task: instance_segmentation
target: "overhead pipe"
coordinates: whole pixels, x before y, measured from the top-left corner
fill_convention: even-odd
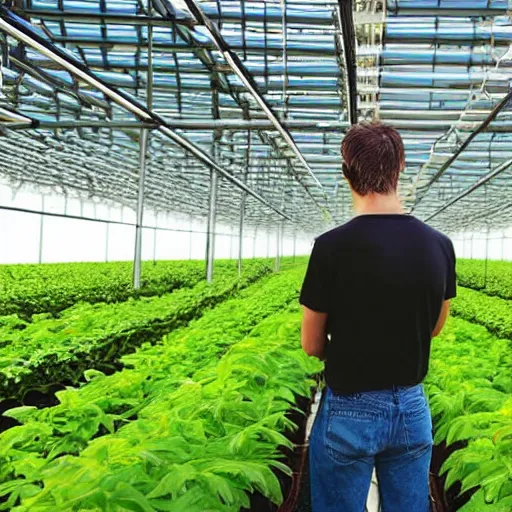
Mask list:
[[[508,169],[512,166],[512,159],[510,159],[496,167],[496,168],[477,181],[475,184],[469,187],[459,194],[452,198],[448,201],[441,207],[435,212],[427,217],[423,222],[428,222],[451,206],[460,200],[464,198],[494,178]]]
[[[25,129],[36,126],[43,129],[99,127],[115,129],[137,129],[144,128],[161,130],[161,125],[156,121],[150,121],[144,122],[136,121],[68,120],[49,121],[32,119],[26,122],[0,122],[0,126],[12,129]],[[267,120],[253,119],[249,120],[241,119],[223,119],[215,120],[193,119],[169,119],[164,126],[170,130],[178,129],[188,131],[210,131],[214,130],[253,131],[270,131],[274,129],[273,124]],[[384,122],[398,129],[428,132],[433,131],[444,131],[454,126],[450,113],[439,112],[440,119],[406,119],[420,116],[424,111],[409,111],[403,111],[404,119],[387,118],[386,114],[400,115],[400,111],[391,111],[381,110],[381,117]],[[345,132],[350,125],[345,121],[332,121],[288,120],[282,124],[292,131],[335,132]],[[507,122],[492,122],[486,127],[485,132],[495,132],[512,133],[512,119]],[[458,131],[472,131],[478,128],[479,123],[472,121],[464,121],[456,124]],[[406,133],[403,138],[408,138]]]

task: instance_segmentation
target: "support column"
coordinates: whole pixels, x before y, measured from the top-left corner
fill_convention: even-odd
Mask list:
[[[490,229],[491,228],[487,227],[486,240],[485,260],[484,275],[484,281],[483,288],[485,289],[487,285],[488,273],[488,261],[489,241]]]
[[[280,244],[280,257],[284,257],[284,233],[284,222],[281,222],[281,226],[280,227],[281,231]]]
[[[189,260],[193,259],[192,258],[193,237],[193,217],[194,216],[190,215],[190,222],[189,241]]]
[[[146,160],[148,147],[149,129],[142,128],[140,131],[140,161],[137,205],[136,216],[135,253],[134,257],[133,276],[133,285],[135,289],[139,289],[141,285],[141,264],[142,242],[142,233],[145,190],[145,179],[147,164]],[[146,91],[147,108],[152,110],[153,102],[153,28],[151,24],[148,25],[148,59],[147,66],[148,64]],[[151,17],[152,11],[152,0],[147,0],[148,13]]]
[[[213,268],[215,249],[215,224],[218,183],[218,176],[216,170],[210,169],[210,192],[208,216],[207,233],[206,256],[206,278],[209,283],[213,280]]]
[[[240,277],[242,272],[243,248],[243,242],[244,224],[245,216],[246,196],[246,192],[242,190],[241,202],[240,206],[239,229],[239,233],[238,256],[238,271]]]
[[[275,265],[274,269],[277,273],[280,269],[280,259],[281,239],[281,222],[279,222],[277,227],[276,246],[276,254]]]
[[[155,226],[153,236],[153,262],[156,263],[156,255],[157,237],[157,229]]]
[[[246,205],[247,196],[246,192],[242,190],[241,195],[239,227],[238,269],[239,276],[241,276],[242,271],[243,249],[243,241],[244,225]],[[245,152],[245,161],[246,169],[243,178],[244,184],[247,184],[247,175],[249,171],[251,159],[251,150],[252,136],[250,130],[247,133],[247,148]]]
[[[135,289],[140,289],[141,273],[141,262],[142,240],[143,211],[144,209],[144,191],[146,168],[146,158],[148,138],[149,133],[147,129],[141,129],[140,138],[140,164],[139,175],[138,194],[136,216],[135,252],[134,256],[133,279],[133,285]]]
[[[293,263],[295,263],[296,257],[296,246],[297,236],[296,229],[294,229],[293,244],[293,260],[292,258]]]
[[[233,251],[234,233],[234,228],[235,227],[231,226],[230,231],[231,231],[230,236],[230,254],[229,259],[232,260],[233,258]]]
[[[45,207],[45,198],[43,194],[42,197],[42,204],[40,220],[39,247],[38,257],[38,261],[41,265],[42,262],[43,252],[44,226],[44,221],[45,217],[44,213]]]
[[[256,248],[258,232],[258,227],[256,226],[254,234],[253,243],[253,259],[257,258],[256,257]]]
[[[105,261],[108,262],[109,251],[109,247],[110,229],[110,224],[108,221],[106,224],[105,249]]]

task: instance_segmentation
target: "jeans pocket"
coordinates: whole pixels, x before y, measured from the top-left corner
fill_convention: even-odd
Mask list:
[[[369,404],[352,394],[350,397],[334,397],[329,400],[325,445],[328,456],[336,463],[346,465],[365,458],[373,457],[379,446],[378,432],[380,415]]]
[[[423,388],[418,386],[404,397],[402,401],[405,416],[410,418],[416,416],[425,416],[425,411],[429,414],[428,404]]]
[[[421,407],[419,404],[404,413],[403,417],[404,427],[408,453],[413,456],[420,456],[432,447],[433,443],[432,427],[432,423],[430,411],[426,400]]]

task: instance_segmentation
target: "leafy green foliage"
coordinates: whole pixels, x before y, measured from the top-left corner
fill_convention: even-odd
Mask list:
[[[490,332],[500,337],[512,339],[512,302],[498,297],[491,297],[481,292],[475,291],[470,289],[459,287],[457,293],[457,298],[452,301],[452,312],[468,321],[480,324],[487,328]]]
[[[447,489],[459,480],[462,484],[461,493],[476,487],[480,488],[470,502],[460,510],[489,512],[511,510],[512,494],[512,356],[510,340],[497,339],[483,327],[458,318],[451,318],[441,335],[433,340],[431,365],[426,387],[433,418],[436,444],[444,441],[448,444],[463,441],[466,445],[452,454],[444,463],[440,473],[447,475],[446,484]],[[478,305],[471,305],[469,297],[477,296],[480,300],[478,292],[465,293],[463,289],[462,299],[476,312]],[[480,319],[486,311],[480,311]],[[498,299],[484,297],[493,301]]]
[[[300,313],[295,305],[292,311],[277,314],[261,322],[246,339],[234,345],[219,362],[195,373],[192,378],[173,391],[158,394],[140,414],[138,419],[120,428],[117,432],[95,439],[77,456],[67,455],[45,463],[32,472],[32,479],[8,482],[11,502],[14,494],[14,484],[33,486],[20,498],[21,504],[12,508],[13,512],[54,510],[131,510],[201,512],[208,510],[234,512],[249,505],[248,493],[259,491],[275,503],[283,501],[280,486],[274,471],[291,472],[279,459],[279,448],[291,446],[284,433],[294,427],[286,415],[293,408],[295,395],[309,396],[314,381],[307,378],[323,368],[319,361],[307,357],[300,348],[299,339]]]
[[[261,321],[279,311],[290,302],[297,299],[299,286],[305,270],[300,267],[264,278],[239,293],[238,297],[228,300],[207,312],[200,318],[164,337],[161,343],[153,346],[145,344],[134,353],[123,358],[126,368],[109,376],[96,372],[87,372],[88,383],[77,389],[70,388],[56,393],[61,404],[46,409],[20,408],[9,411],[8,415],[17,418],[24,425],[12,428],[0,435],[0,482],[39,482],[41,470],[53,460],[57,461],[69,454],[77,454],[87,449],[93,439],[96,447],[107,433],[113,434],[135,423],[146,426],[141,420],[149,414],[148,425],[166,430],[169,426],[160,413],[147,413],[160,400],[194,377],[208,379],[207,373],[200,374],[199,369],[214,369],[220,357],[232,346],[239,342]],[[190,436],[204,436],[202,429],[194,430],[196,423],[188,421],[186,429]],[[277,392],[286,400],[290,399],[290,390],[284,387]],[[302,378],[296,385],[297,391],[305,390]],[[244,409],[250,409],[249,404],[241,404]],[[182,423],[176,422],[176,429]]]
[[[202,281],[191,289],[182,289],[170,294],[112,304],[81,304],[64,311],[57,319],[38,314],[22,331],[8,323],[0,328],[0,339],[4,339],[4,345],[0,350],[0,396],[20,398],[27,389],[36,387],[41,388],[50,384],[63,382],[76,383],[87,368],[106,370],[114,368],[119,356],[131,351],[145,341],[157,340],[166,332],[182,325],[201,314],[203,310],[223,300],[269,271],[267,266],[254,263],[249,265],[241,281],[237,277],[221,276],[211,284]]]
[[[182,287],[192,287],[204,278],[204,260],[188,260],[184,261],[142,261],[141,288],[136,291],[132,285],[133,262],[33,264],[0,265],[0,325],[3,321],[1,316],[16,314],[29,321],[32,314],[49,313],[54,317],[61,311],[83,301],[90,304],[101,302],[112,303],[134,298],[161,295]],[[233,260],[216,260],[215,271],[222,274],[230,271],[234,273],[238,264]],[[281,268],[284,269],[307,263],[305,257],[287,257],[281,259]],[[261,263],[272,267],[273,260],[260,258],[246,261],[243,267],[255,263]]]
[[[457,277],[459,285],[469,288],[482,291],[489,295],[496,296],[506,299],[512,299],[512,262],[506,261],[487,261],[487,279],[485,276],[485,260],[457,259]]]
[[[100,302],[112,303],[126,300],[131,297],[160,295],[181,287],[194,285],[204,278],[204,263],[200,261],[161,261],[153,262],[145,261],[142,265],[142,285],[140,290],[133,289],[132,284],[133,266],[131,262],[85,263],[78,263],[14,265],[0,265],[0,315],[19,314],[26,318],[39,313],[49,313],[53,315],[79,302],[95,303]],[[224,261],[218,264],[220,269],[234,268],[234,264]]]

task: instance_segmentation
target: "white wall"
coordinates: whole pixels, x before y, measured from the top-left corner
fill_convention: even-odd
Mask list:
[[[483,259],[488,258],[494,260],[507,260],[512,261],[512,225],[510,228],[498,231],[490,231],[488,235],[484,232],[460,233],[452,236],[452,238],[457,256],[462,258]]]
[[[0,209],[0,263],[18,263],[132,260],[134,251],[135,227],[116,224],[66,218]],[[142,242],[142,259],[204,259],[206,248],[206,220],[178,214],[168,215],[144,212],[144,225],[157,226],[162,229],[144,228]],[[112,221],[135,222],[135,211],[125,207],[108,205],[50,194],[43,195],[25,188],[15,192],[9,185],[0,184],[0,207],[8,207],[95,218]],[[276,233],[268,233],[248,227],[243,240],[243,254],[244,258],[276,256]],[[238,258],[238,227],[217,224],[216,229],[215,258]],[[309,254],[310,248],[309,237],[297,238],[296,254]],[[283,241],[284,256],[293,254],[293,239],[289,237]]]

